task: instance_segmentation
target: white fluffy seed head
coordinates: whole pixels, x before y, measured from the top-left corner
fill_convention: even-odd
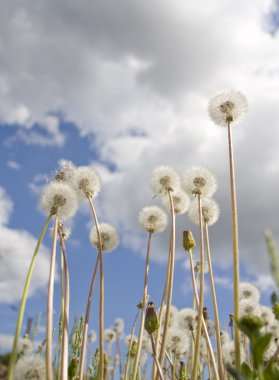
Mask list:
[[[133,338],[131,334],[130,334],[126,336],[124,341],[127,346],[129,347],[131,343],[131,341],[133,342],[137,342],[137,338],[138,339],[136,335],[133,335]]]
[[[118,318],[116,319],[115,320],[113,325],[113,329],[118,336],[121,336],[122,332],[123,334],[124,328],[124,320],[122,318]]]
[[[190,308],[184,308],[179,311],[177,319],[178,319],[178,324],[181,328],[182,329],[189,331],[191,334],[191,331],[196,330],[197,326],[197,313],[194,309]]]
[[[234,366],[235,364],[235,348],[234,341],[229,341],[222,345],[222,355],[224,363],[226,364],[228,363]],[[243,348],[241,345],[240,352],[241,362],[243,362],[245,358],[245,354],[243,350]]]
[[[14,380],[41,380],[46,379],[46,372],[45,361],[42,356],[36,355],[32,356],[28,356],[24,355],[17,362],[15,368],[14,376]]]
[[[275,338],[278,338],[279,336],[279,321],[274,318],[273,322],[272,322],[268,325],[267,326],[267,330],[266,328],[267,332],[268,332],[272,333]],[[265,334],[265,331],[264,332]]]
[[[71,182],[73,178],[74,174],[74,173],[77,168],[70,160],[69,160],[62,159],[58,161],[58,168],[55,173],[53,177],[54,180],[60,182]]]
[[[114,330],[112,329],[105,329],[104,332],[104,338],[107,343],[111,344],[115,342],[116,338],[116,334]]]
[[[112,225],[105,223],[100,223],[99,226],[100,237],[102,246],[102,251],[106,252],[110,252],[117,248],[119,244],[119,236],[116,230]],[[97,231],[96,226],[94,226],[91,230],[90,235],[90,242],[98,248],[99,247]]]
[[[178,310],[176,306],[172,305],[170,307],[170,314],[169,323],[169,327],[172,327],[177,324],[177,322]],[[161,324],[164,325],[165,321],[166,309],[166,304],[163,308],[162,316],[162,320]],[[159,307],[158,314],[159,314],[160,309]]]
[[[72,187],[67,184],[68,183],[58,182],[54,181],[45,186],[43,190],[41,195],[41,199],[40,203],[43,210],[48,213],[58,214],[61,219],[66,219],[73,216],[76,213],[78,204],[77,201],[77,197],[75,192]]]
[[[258,303],[260,299],[260,293],[258,289],[253,285],[251,283],[245,282],[243,282],[239,284],[239,296],[240,300],[246,299],[250,299]]]
[[[164,231],[167,225],[168,221],[167,215],[163,209],[157,206],[148,206],[146,207],[145,207],[140,211],[138,219],[139,219],[139,223],[142,229],[148,232],[160,232]]]
[[[191,196],[195,196],[200,195],[201,198],[208,198],[212,196],[216,192],[217,186],[217,182],[215,177],[208,169],[201,167],[192,167],[185,173],[183,183],[183,187],[187,194]]]
[[[260,317],[265,325],[267,325],[273,323],[275,318],[273,313],[271,309],[269,307],[261,305],[261,312]]]
[[[88,166],[80,166],[75,170],[73,178],[73,184],[76,189],[77,189],[78,197],[81,201],[86,200],[88,196],[94,199],[98,194],[100,190],[101,186],[100,180],[98,175],[95,170]]]
[[[88,335],[88,342],[92,344],[93,343],[97,340],[97,334],[95,330],[91,330]]]
[[[33,344],[31,340],[30,340],[28,336],[24,336],[23,338],[19,340],[17,349],[18,353],[18,354],[23,355],[30,354],[33,350]]]
[[[179,190],[175,190],[172,194],[174,208],[174,212],[177,214],[181,214],[186,213],[189,207],[189,203],[190,203],[188,195],[182,190],[178,189]],[[162,199],[162,200],[166,208],[166,209],[171,210],[171,206],[170,204],[169,197],[165,196]]]
[[[250,298],[245,298],[247,299],[242,299],[239,303],[239,317],[241,318],[245,316],[255,316],[260,317],[261,311],[260,306],[257,302]]]
[[[203,221],[207,223],[209,225],[213,225],[218,219],[220,214],[220,210],[218,205],[216,201],[212,199],[205,199],[207,198],[203,199],[202,198],[201,205]],[[199,225],[199,205],[198,200],[194,199],[191,203],[188,212],[189,219],[194,223],[198,225]]]
[[[169,166],[158,166],[152,173],[150,181],[152,190],[153,190],[156,195],[164,195],[170,191],[174,191],[179,189],[180,187],[180,177],[177,171],[173,168]]]
[[[167,335],[166,344],[166,348],[171,351],[175,353],[177,357],[178,357],[182,356],[188,352],[189,341],[187,336],[184,331],[177,327],[177,326],[173,326],[169,328]]]
[[[247,101],[244,95],[238,91],[233,90],[229,90],[216,93],[209,102],[208,111],[210,117],[216,124],[224,127],[228,126],[228,122],[235,124],[239,123],[245,115],[247,111]]]
[[[230,336],[228,332],[224,330],[221,330],[220,333],[221,343],[222,345],[230,341]]]

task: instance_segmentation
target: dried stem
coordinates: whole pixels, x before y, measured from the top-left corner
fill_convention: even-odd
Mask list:
[[[53,231],[52,246],[52,250],[50,268],[49,276],[48,291],[47,313],[46,334],[46,376],[48,380],[53,380],[52,352],[53,330],[53,303],[54,281],[55,270],[56,250],[57,235],[58,221],[58,216],[56,213]]]
[[[135,333],[136,325],[140,310],[141,309],[138,309],[133,323],[131,335],[131,338],[128,350],[128,355],[127,360],[125,366],[124,380],[127,380],[128,373],[130,361],[130,356],[129,356],[132,345],[133,340]]]
[[[195,345],[194,363],[193,367],[192,380],[196,380],[198,375],[198,368],[200,352],[200,345],[202,325],[203,312],[204,300],[204,257],[203,234],[203,222],[201,205],[201,201],[200,194],[198,194],[199,214],[200,237],[200,262],[201,266],[200,279],[199,305],[198,308],[198,318]]]
[[[234,289],[234,318],[239,319],[239,261],[238,238],[238,230],[237,211],[236,194],[235,183],[234,164],[233,151],[231,129],[230,121],[228,121],[228,136],[229,154],[230,176],[231,197],[232,219],[233,250],[233,267]],[[234,332],[235,354],[235,364],[237,369],[240,369],[240,332],[236,323],[234,325]]]
[[[164,380],[164,378],[161,366],[158,360],[155,349],[155,344],[154,339],[152,334],[150,334],[150,336],[152,347],[153,355],[157,368],[157,373],[158,375],[161,380]]]
[[[69,273],[66,252],[65,239],[64,241],[63,232],[61,226],[59,226],[58,231],[60,240],[60,244],[63,257],[64,276],[65,286],[64,312],[63,321],[63,325],[62,348],[62,355],[61,360],[62,358],[61,365],[62,370],[61,379],[64,380],[68,380],[68,339],[69,317],[69,302],[70,292]]]
[[[29,268],[24,287],[20,306],[18,316],[15,334],[14,337],[13,346],[10,358],[9,365],[8,376],[8,380],[13,380],[14,374],[14,368],[17,357],[17,347],[23,320],[25,309],[28,292],[31,279],[32,275],[35,265],[39,249],[47,228],[51,219],[54,214],[49,214],[46,220],[38,240]]]
[[[149,266],[150,250],[150,246],[152,234],[152,231],[150,231],[148,237],[147,250],[145,268],[144,287],[143,291],[142,308],[141,318],[140,325],[138,340],[137,350],[135,360],[133,373],[132,380],[136,380],[137,375],[137,371],[140,357],[144,327],[145,316],[146,304],[147,295],[148,281]]]
[[[90,286],[87,304],[86,311],[85,321],[83,335],[82,346],[80,359],[79,378],[82,379],[83,377],[85,358],[87,338],[88,329],[90,312],[90,308],[92,300],[92,296],[95,282],[96,275],[99,263],[102,261],[102,246],[99,228],[99,224],[95,210],[94,205],[90,196],[87,196],[92,213],[96,228],[98,241],[98,255],[93,272],[92,278]],[[104,329],[103,324],[103,287],[100,286],[100,305],[99,328],[100,328],[99,335],[99,379],[101,380],[103,377],[103,368],[104,364],[103,351],[104,353],[103,344],[103,333]],[[100,275],[100,283],[101,281],[101,273]],[[102,371],[100,374],[100,369]]]
[[[208,224],[209,223],[205,222],[206,247],[208,266],[209,268],[210,280],[212,296],[214,312],[215,330],[216,334],[217,350],[218,366],[219,376],[221,380],[223,377],[223,373],[222,352],[221,339],[220,330],[220,326],[218,312],[217,300],[216,295],[214,281],[212,266],[211,259],[208,228]]]
[[[171,209],[171,215],[172,219],[171,226],[171,242],[170,257],[169,264],[170,262],[170,267],[168,291],[167,303],[166,305],[165,320],[162,338],[162,342],[160,354],[159,359],[160,366],[162,365],[165,354],[166,340],[168,329],[169,322],[170,318],[170,311],[172,298],[173,282],[174,272],[175,250],[175,217],[173,201],[171,191],[168,191],[169,198]]]
[[[215,379],[217,380],[219,379],[218,372],[216,364],[213,350],[211,344],[206,325],[203,317],[202,316],[202,321],[203,333],[207,344],[207,348],[209,351],[214,373]],[[192,254],[191,248],[189,251],[190,267],[194,295],[196,302],[197,306],[199,306],[199,299],[194,272],[194,268]]]

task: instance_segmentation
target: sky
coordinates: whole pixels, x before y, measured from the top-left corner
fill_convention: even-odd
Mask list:
[[[70,159],[77,165],[90,165],[99,173],[102,183],[101,193],[95,201],[99,220],[113,224],[119,232],[122,243],[115,252],[105,255],[105,323],[108,328],[118,316],[124,318],[128,335],[142,292],[147,235],[138,227],[138,214],[142,207],[161,203],[159,198],[154,199],[149,183],[152,171],[159,165],[172,165],[182,174],[193,165],[205,166],[217,176],[218,186],[215,198],[221,209],[219,222],[210,228],[211,249],[223,328],[228,324],[228,313],[232,311],[232,270],[231,225],[227,142],[226,129],[216,126],[209,118],[207,110],[209,98],[218,90],[237,89],[247,97],[248,112],[241,124],[233,127],[233,132],[239,223],[239,241],[242,281],[251,281],[262,290],[262,302],[267,304],[274,285],[270,273],[263,233],[265,228],[270,228],[278,242],[279,114],[279,2],[268,0],[214,0],[201,4],[193,0],[152,1],[108,0],[54,1],[2,0],[0,6],[0,261],[0,302],[1,318],[0,345],[2,351],[9,349],[14,331],[21,292],[36,242],[46,217],[40,209],[39,201],[41,190],[56,169],[58,159]],[[90,280],[97,254],[89,242],[88,235],[93,224],[89,208],[84,204],[70,223],[73,229],[67,248],[70,271],[70,323],[85,310]],[[196,237],[199,231],[185,215],[177,218],[176,259],[173,303],[180,308],[192,305],[191,283],[187,259],[181,245],[181,234],[184,229],[192,229]],[[25,320],[45,311],[51,239],[48,232],[41,248],[30,289]],[[169,230],[155,237],[152,242],[149,295],[159,305],[165,275],[169,236]],[[90,328],[97,328],[98,312],[97,307],[98,285],[94,292]],[[59,317],[59,278],[57,274],[55,290],[55,324]],[[44,313],[39,338],[44,338]],[[207,291],[206,302],[211,313],[210,297]]]

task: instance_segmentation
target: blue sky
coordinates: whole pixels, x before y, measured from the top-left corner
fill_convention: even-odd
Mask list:
[[[263,228],[270,227],[278,240],[278,148],[279,134],[277,126],[279,83],[278,4],[270,1],[213,1],[201,10],[194,2],[146,2],[134,3],[124,0],[113,6],[111,2],[63,1],[59,2],[26,1],[1,2],[0,51],[0,186],[1,226],[0,230],[1,278],[1,321],[0,342],[3,352],[7,349],[15,327],[16,313],[10,306],[17,306],[34,245],[44,221],[38,202],[41,188],[61,158],[70,159],[77,165],[92,165],[100,175],[103,185],[96,204],[100,220],[114,224],[120,232],[121,244],[117,251],[105,256],[106,327],[110,326],[117,317],[125,318],[127,335],[142,292],[146,236],[138,229],[137,214],[144,205],[160,204],[159,199],[153,200],[148,178],[155,167],[162,164],[173,165],[182,173],[192,165],[205,165],[216,174],[219,186],[215,197],[221,208],[220,221],[212,229],[211,235],[213,259],[223,326],[227,324],[226,315],[232,311],[231,288],[231,232],[226,131],[213,125],[207,114],[207,102],[214,91],[225,88],[237,88],[248,97],[249,111],[243,122],[233,130],[234,134],[239,213],[241,269],[243,280],[251,280],[263,290],[262,302],[267,303],[273,284],[269,271],[263,236]],[[88,240],[89,229],[92,224],[88,208],[83,205],[73,221],[73,234],[68,246],[71,288],[71,321],[85,310],[88,289],[96,255]],[[189,271],[185,267],[185,255],[180,245],[182,229],[191,228],[197,235],[197,230],[184,215],[178,222],[174,304],[180,308],[192,305],[192,297]],[[46,237],[27,304],[26,315],[33,316],[45,310],[50,238]],[[149,295],[158,304],[160,299],[165,271],[169,231],[153,239]],[[91,328],[97,326],[97,290],[96,286],[91,317]],[[59,286],[56,282],[55,307],[59,316]]]

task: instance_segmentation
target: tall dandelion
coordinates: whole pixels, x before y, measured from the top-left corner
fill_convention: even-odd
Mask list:
[[[134,368],[132,380],[136,380],[141,351],[143,334],[144,330],[144,320],[146,307],[148,284],[149,263],[150,253],[150,247],[152,234],[155,232],[160,232],[164,231],[167,225],[167,216],[165,212],[159,207],[155,206],[150,206],[142,209],[139,214],[139,223],[142,229],[148,233],[147,251],[146,256],[145,271],[143,291],[141,317],[139,333],[137,349],[136,356],[134,364]]]
[[[198,312],[198,323],[196,335],[195,346],[195,350],[193,370],[192,379],[196,380],[198,375],[198,364],[200,352],[200,348],[202,325],[202,318],[204,303],[204,253],[203,230],[202,204],[201,199],[212,196],[215,192],[217,187],[217,183],[215,177],[207,168],[199,167],[192,167],[185,173],[184,177],[183,186],[185,191],[191,196],[191,195],[197,198],[199,214],[200,240],[200,262],[201,266],[200,277],[199,305]]]
[[[169,166],[159,166],[152,172],[150,183],[155,195],[168,196],[171,213],[171,226],[170,247],[169,254],[167,271],[166,276],[165,287],[161,307],[163,305],[166,294],[166,290],[168,290],[167,300],[166,305],[166,313],[165,322],[163,330],[161,348],[159,358],[159,364],[161,365],[163,361],[165,354],[166,340],[169,320],[170,316],[170,310],[172,298],[173,284],[174,271],[175,253],[175,215],[173,197],[173,192],[180,189],[180,177],[177,171],[173,168]],[[160,322],[160,315],[159,320]]]
[[[216,124],[223,127],[227,127],[228,133],[229,159],[230,173],[231,202],[232,216],[233,255],[234,285],[234,316],[237,320],[239,317],[239,260],[238,237],[237,205],[236,199],[235,176],[231,125],[239,123],[243,118],[247,110],[247,101],[243,94],[234,90],[230,90],[228,91],[220,92],[211,98],[208,108],[209,115]],[[235,323],[234,331],[235,355],[236,368],[240,369],[240,331]]]
[[[53,231],[52,244],[52,250],[50,266],[48,289],[47,317],[46,336],[46,365],[47,379],[52,380],[53,379],[52,356],[53,313],[53,303],[54,281],[55,270],[56,252],[56,247],[59,218],[64,220],[74,215],[77,209],[77,200],[75,191],[67,183],[59,182],[52,182],[43,189],[41,200],[41,208],[45,211],[55,215],[55,219]]]

